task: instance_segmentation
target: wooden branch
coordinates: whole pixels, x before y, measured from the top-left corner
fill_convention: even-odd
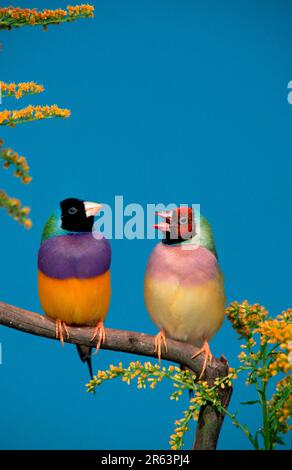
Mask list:
[[[51,339],[56,339],[55,322],[49,318],[11,305],[0,302],[0,324],[12,328],[35,335]],[[106,338],[101,347],[103,349],[118,351],[144,356],[156,358],[156,354],[154,351],[154,336],[130,331],[106,328]],[[216,449],[216,447],[223,421],[224,415],[219,414],[214,410],[212,406],[208,405],[201,409],[197,429],[194,449]],[[192,357],[198,349],[189,344],[168,339],[168,353],[162,352],[162,359],[177,363],[192,370],[198,377],[203,367],[203,355],[200,355],[193,360]],[[95,342],[90,341],[93,334],[93,328],[89,327],[68,326],[69,338],[64,335],[64,340],[69,343],[80,344],[95,347]],[[225,377],[228,373],[228,366],[227,361],[223,358],[219,359],[213,358],[212,365],[207,367],[204,378],[211,386],[217,377]],[[227,387],[221,391],[222,402],[226,408],[231,398],[232,389]]]
[[[193,450],[212,450],[216,449],[220,433],[225,415],[219,413],[209,403],[208,405],[201,407],[197,427],[195,439],[193,446]],[[233,391],[232,387],[225,387],[224,389],[220,389],[219,394],[223,407],[227,410]],[[210,387],[213,386],[215,380],[218,376],[218,370],[213,367],[208,369],[208,374],[206,374],[205,379],[208,383]],[[224,375],[220,375],[220,377],[224,377],[228,375],[229,370],[228,363],[223,355],[220,359],[221,364],[225,364],[225,368]]]

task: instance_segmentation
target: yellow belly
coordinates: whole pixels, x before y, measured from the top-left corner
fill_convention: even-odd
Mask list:
[[[220,327],[224,319],[225,296],[222,276],[220,275],[204,284],[196,286],[185,286],[178,283],[173,278],[173,282],[156,280],[146,275],[144,292],[146,306],[152,320],[160,329],[164,329],[169,337],[195,345],[200,347],[203,336],[209,341]]]
[[[38,274],[38,286],[40,301],[44,312],[50,317],[54,319],[59,319],[70,325],[71,324],[81,325],[92,324],[105,319],[109,307],[111,290],[110,285],[110,272],[108,271],[102,275],[87,279],[79,279],[71,278],[63,280],[49,277],[39,271]]]

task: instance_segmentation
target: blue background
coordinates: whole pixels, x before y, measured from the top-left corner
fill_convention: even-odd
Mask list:
[[[292,79],[291,32],[291,3],[286,1],[191,1],[105,1],[95,1],[95,19],[51,27],[44,33],[41,28],[28,27],[1,33],[2,51],[0,55],[1,81],[36,81],[45,85],[46,93],[17,102],[9,97],[1,109],[20,107],[29,104],[56,104],[72,109],[72,118],[65,120],[51,120],[2,129],[1,135],[10,146],[29,159],[33,181],[29,186],[23,186],[8,172],[1,172],[1,185],[32,208],[33,228],[27,231],[1,212],[1,300],[32,310],[40,312],[36,280],[36,259],[41,232],[47,217],[60,201],[69,196],[113,204],[115,195],[123,195],[125,203],[200,203],[202,212],[213,226],[222,268],[225,274],[228,302],[235,299],[263,303],[274,315],[291,305],[291,189],[292,109],[287,100],[287,83]],[[163,384],[155,390],[139,391],[120,382],[104,384],[94,396],[86,394],[87,369],[79,362],[74,347],[66,344],[63,350],[59,343],[1,328],[0,339],[2,344],[0,446],[4,449],[121,448],[166,449],[175,420],[187,404],[187,397],[177,404],[168,400],[171,384]],[[152,240],[112,241],[113,258],[112,271],[113,296],[106,325],[155,334],[156,330],[148,317],[143,301],[143,277],[147,259],[156,242]],[[236,334],[227,321],[211,344],[216,356],[222,353],[235,365],[240,346]],[[220,449],[250,448],[244,436],[226,420],[219,444]],[[126,364],[135,357],[102,351],[94,360],[94,370],[122,361]],[[235,412],[240,402],[254,397],[243,381],[238,380],[230,409]],[[254,407],[241,407],[240,418],[255,429],[258,415]],[[46,7],[48,2],[18,1],[19,6]],[[66,7],[66,1],[50,1],[50,7]],[[185,447],[190,447],[193,437],[190,432]]]

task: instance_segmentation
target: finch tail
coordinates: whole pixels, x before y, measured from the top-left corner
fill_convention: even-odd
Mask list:
[[[91,379],[93,379],[92,365],[91,356],[91,352],[92,348],[87,346],[81,345],[76,345],[79,356],[82,362],[86,362],[87,363]]]

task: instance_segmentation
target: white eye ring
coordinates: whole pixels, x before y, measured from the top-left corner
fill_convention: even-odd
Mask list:
[[[182,224],[183,225],[187,223],[188,221],[187,217],[182,217],[180,220],[180,224]]]
[[[71,207],[68,212],[69,212],[70,215],[72,215],[76,213],[77,211],[78,210],[74,207]]]

